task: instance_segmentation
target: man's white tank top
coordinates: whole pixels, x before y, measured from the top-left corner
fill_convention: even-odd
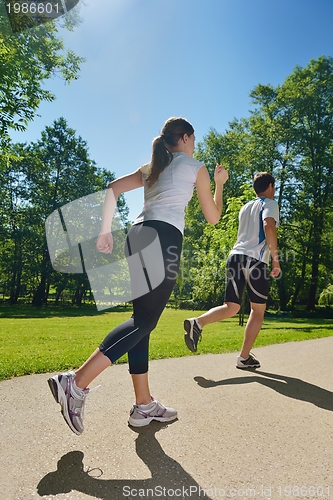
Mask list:
[[[243,254],[252,257],[269,265],[270,257],[270,253],[266,241],[264,226],[264,219],[270,217],[274,219],[276,227],[279,225],[279,209],[277,201],[262,197],[257,197],[244,205],[239,214],[239,224],[237,241],[229,254]]]

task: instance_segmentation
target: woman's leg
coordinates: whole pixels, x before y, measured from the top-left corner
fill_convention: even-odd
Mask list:
[[[123,355],[128,352],[130,371],[131,375],[143,374],[148,371],[148,349],[150,333],[155,327],[168,301],[173,289],[173,284],[170,280],[167,287],[163,287],[155,290],[132,302],[134,311],[132,318],[113,329],[107,336],[101,344],[85,362],[75,371],[76,377],[76,385],[80,388],[84,389],[103,371]]]
[[[137,401],[151,401],[148,383],[148,348],[150,332],[154,329],[172,291],[177,275],[182,242],[182,235],[177,229],[167,224],[156,221],[150,222],[158,235],[163,254],[165,273],[165,278],[161,284],[147,293],[133,302],[133,317],[115,328],[109,333],[100,346],[75,373],[71,372],[60,374],[48,380],[49,386],[57,402],[61,405],[64,418],[73,431],[79,435],[83,430],[83,414],[85,398],[89,391],[86,386],[105,369],[127,352],[129,353],[130,369]],[[174,409],[167,409],[154,400],[155,413],[146,420],[141,421],[142,415],[141,409],[137,411],[140,422],[131,412],[132,425],[145,425],[155,418],[165,421],[175,418],[177,414]],[[139,253],[144,250],[147,242],[142,234],[136,240],[136,235],[142,228],[133,226],[131,241],[133,251],[133,243],[139,244],[133,253]],[[142,242],[144,248],[139,248]]]
[[[178,274],[182,244],[182,237],[179,231],[163,223],[157,223],[151,220],[150,224],[157,230],[159,236],[159,240],[163,254],[165,277],[162,283],[156,288],[152,290],[147,294],[133,301],[133,318],[141,318],[141,321],[149,325],[150,332],[138,341],[128,352],[129,369],[132,379],[135,395],[136,405],[143,405],[151,403],[151,395],[148,380],[148,369],[149,347],[150,333],[155,328],[162,313],[169,299],[175,284]]]
[[[75,382],[78,388],[84,389],[104,370],[111,365],[110,359],[101,352],[99,348],[94,351],[94,352],[83,364],[80,368],[75,371]]]
[[[131,374],[135,396],[136,404],[139,405],[148,405],[151,401],[151,396],[148,381],[148,372],[141,374]]]
[[[75,371],[76,376],[75,381],[77,386],[82,389],[86,388],[98,375],[128,351],[130,370],[131,375],[138,375],[143,374],[148,371],[148,349],[150,333],[155,327],[160,317],[171,294],[173,288],[173,284],[168,282],[168,287],[153,291],[140,298],[133,301],[133,308],[134,310],[132,318],[119,325],[110,332],[102,342],[100,347],[94,351],[92,355]],[[138,389],[134,392],[140,396],[140,399],[147,399],[144,395],[148,390],[147,384],[145,393],[142,392],[142,384],[138,383]]]

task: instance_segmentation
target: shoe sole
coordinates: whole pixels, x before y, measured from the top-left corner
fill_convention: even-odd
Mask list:
[[[253,370],[261,367],[260,365],[252,366],[237,366],[236,364],[236,368],[242,370],[247,370],[251,369]]]
[[[170,422],[178,418],[176,414],[174,417],[167,417],[169,418],[163,417],[149,417],[145,419],[136,420],[129,418],[128,422],[130,426],[135,427],[141,427],[149,425],[150,422],[154,420],[160,422]]]
[[[193,339],[190,336],[191,325],[189,321],[185,319],[184,324],[184,328],[186,332],[186,334],[184,334],[184,340],[186,344],[186,345],[191,352],[196,352],[197,348],[196,350]]]
[[[73,425],[71,421],[69,416],[67,399],[64,391],[57,378],[48,378],[48,384],[52,394],[55,400],[61,407],[61,412],[66,423],[72,431],[77,435],[83,434],[77,430]]]

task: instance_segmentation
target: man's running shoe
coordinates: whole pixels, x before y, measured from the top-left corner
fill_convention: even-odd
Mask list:
[[[260,362],[255,358],[253,354],[250,353],[249,357],[246,359],[240,356],[238,356],[237,361],[236,368],[243,369],[250,369],[260,368]]]
[[[186,332],[184,336],[184,339],[187,346],[190,351],[195,352],[197,351],[197,346],[202,337],[202,329],[199,325],[196,319],[197,318],[189,318],[191,319],[186,319],[184,322],[184,328]]]
[[[166,407],[155,399],[153,397],[152,400],[148,405],[140,405],[134,404],[130,412],[128,424],[134,427],[142,427],[147,425],[153,420],[161,422],[167,422],[175,420],[177,417],[177,412],[175,409]]]
[[[48,384],[56,402],[60,404],[63,417],[70,428],[75,434],[80,435],[84,429],[83,422],[85,402],[85,399],[90,389],[80,389],[74,384],[75,374],[74,372],[66,372],[54,376],[48,379]]]

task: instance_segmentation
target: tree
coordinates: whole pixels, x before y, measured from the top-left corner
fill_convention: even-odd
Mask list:
[[[223,303],[225,288],[225,264],[230,251],[237,238],[238,224],[238,214],[248,195],[248,189],[244,186],[245,195],[241,197],[231,197],[227,199],[225,210],[221,220],[216,226],[205,225],[203,235],[195,245],[196,265],[192,270],[192,297],[195,303],[202,307],[212,307]]]
[[[332,202],[333,198],[333,185],[331,181],[333,172],[333,58],[324,56],[310,62],[306,68],[297,67],[280,86],[258,85],[250,92],[254,107],[249,117],[233,121],[223,135],[212,129],[199,145],[196,157],[205,162],[211,174],[217,160],[229,168],[229,180],[225,188],[224,198],[227,205],[229,197],[239,197],[242,193],[241,188],[244,183],[251,183],[254,174],[259,171],[268,171],[277,178],[277,200],[279,205],[281,225],[278,230],[280,255],[282,263],[282,276],[275,282],[274,295],[277,289],[281,309],[301,303],[309,309],[314,309],[321,290],[330,282],[332,274],[333,220]],[[207,236],[202,215],[195,197],[189,205],[187,213],[188,230],[185,234],[184,247],[192,256],[196,245],[207,247]],[[202,269],[209,265],[209,259],[201,259]],[[193,294],[193,285],[186,289]],[[199,272],[196,261],[194,274]]]
[[[22,146],[18,145],[12,150],[12,157],[16,159],[9,163],[3,171],[0,171],[0,180],[2,188],[2,195],[0,203],[0,222],[1,230],[0,234],[2,249],[0,257],[0,265],[2,270],[3,278],[2,286],[9,294],[11,304],[15,304],[21,291],[22,281],[24,274],[24,269],[27,263],[33,266],[33,258],[27,251],[28,247],[36,244],[36,237],[32,228],[31,222],[33,218],[33,207],[29,206],[29,197],[27,187],[24,181],[19,160],[19,156],[22,152]]]
[[[321,292],[319,299],[319,304],[321,305],[328,306],[332,306],[333,304],[333,285],[330,284],[330,285]]]
[[[66,51],[62,40],[58,35],[58,29],[56,23],[50,22],[43,25],[28,29],[18,34],[12,34],[6,14],[4,4],[0,2],[0,144],[4,150],[9,141],[9,131],[12,129],[21,131],[26,129],[29,121],[33,120],[41,101],[53,101],[56,97],[44,88],[45,81],[57,75],[67,83],[78,78],[80,65],[84,60],[70,50]]]
[[[46,304],[51,284],[65,283],[52,268],[45,235],[45,220],[53,211],[70,202],[87,195],[105,189],[107,182],[114,178],[113,174],[96,166],[95,162],[90,159],[86,142],[71,129],[64,118],[60,118],[44,131],[40,140],[28,145],[17,145],[10,153],[17,159],[9,165],[3,175],[4,197],[0,205],[1,225],[7,253],[7,275],[13,277],[11,286],[15,291],[16,302],[23,279],[34,288],[33,304],[39,306]],[[89,283],[86,276],[76,275],[76,288],[73,293],[75,303],[79,304],[89,288]],[[117,206],[124,221],[129,211],[122,196]],[[29,259],[28,265],[25,258]]]
[[[284,156],[286,161],[281,171],[281,186],[283,190],[279,197],[285,212],[289,234],[293,231],[296,251],[300,258],[300,274],[293,298],[294,304],[305,283],[306,275],[310,276],[307,300],[307,309],[314,309],[317,300],[323,243],[327,233],[332,230],[329,224],[333,194],[332,178],[333,168],[333,58],[323,56],[315,60],[311,60],[308,66],[304,68],[297,66],[291,75],[287,77],[284,83],[275,89],[269,86],[259,86],[251,93],[255,103],[259,105],[259,112],[270,132],[275,124],[280,139],[277,144],[285,143]],[[289,183],[289,191],[283,192]]]

